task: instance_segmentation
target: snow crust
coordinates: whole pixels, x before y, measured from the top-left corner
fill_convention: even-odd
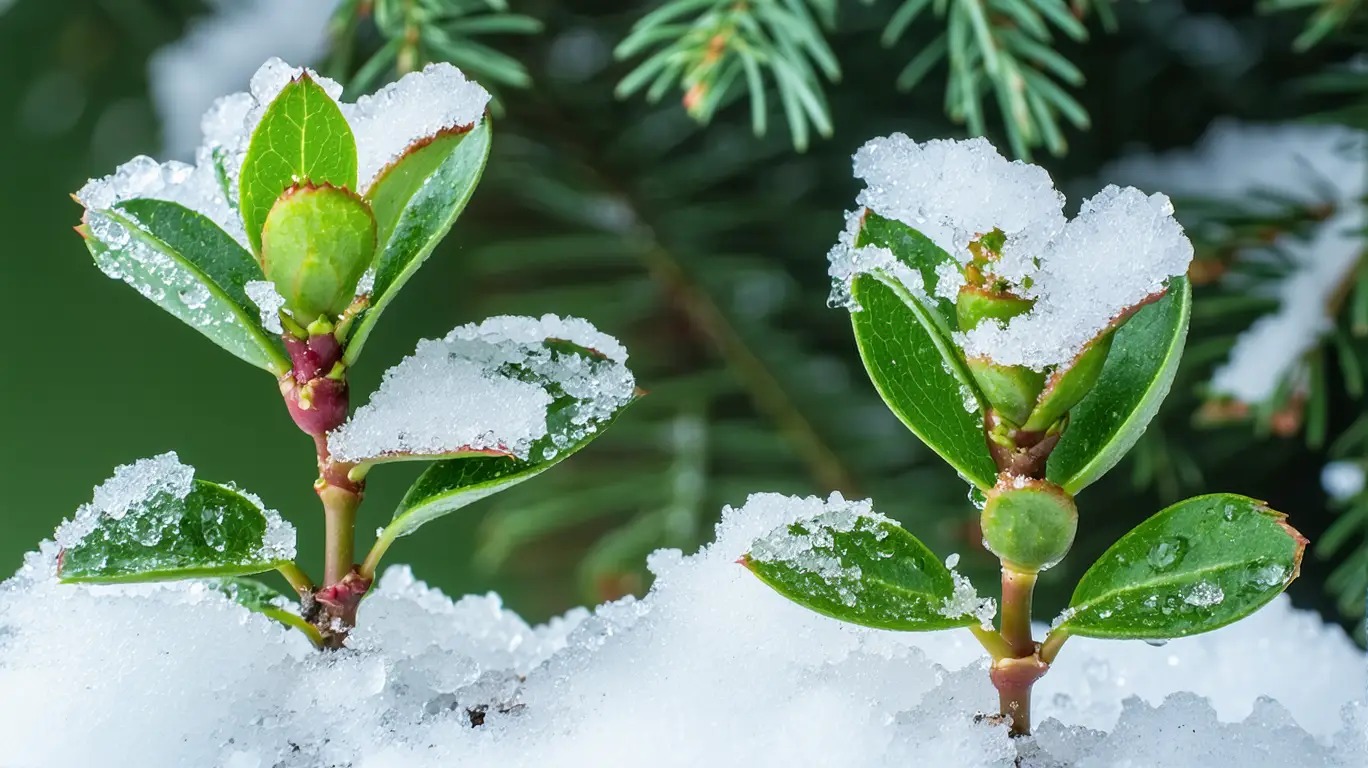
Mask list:
[[[1005,323],[988,321],[955,337],[968,357],[985,357],[1003,365],[1022,365],[1038,370],[1070,363],[1082,348],[1127,311],[1162,291],[1168,278],[1186,273],[1193,248],[1175,219],[1169,198],[1161,194],[1147,195],[1133,188],[1107,187],[1082,204],[1080,215],[1066,222],[1063,212],[1064,199],[1042,168],[1004,159],[986,139],[914,141],[900,133],[867,142],[854,156],[854,174],[868,184],[856,200],[862,208],[849,214],[845,233],[829,255],[834,302],[858,310],[849,300],[850,281],[857,275],[878,272],[900,283],[915,296],[933,295],[953,300],[964,281],[962,269],[973,257],[968,245],[996,229],[1007,236],[999,258],[989,265],[993,279],[1005,281],[1014,294],[1036,300],[1032,310]],[[927,286],[919,274],[902,264],[887,250],[854,245],[865,209],[899,221],[927,236],[955,260],[937,268],[937,285]]]
[[[1332,297],[1349,275],[1365,249],[1361,231],[1368,223],[1363,198],[1368,192],[1368,134],[1337,125],[1315,124],[1246,125],[1231,121],[1216,121],[1193,149],[1157,155],[1136,153],[1103,170],[1105,179],[1163,189],[1173,194],[1229,201],[1259,210],[1274,210],[1273,198],[1311,206],[1332,205],[1333,215],[1315,224],[1308,237],[1282,236],[1266,248],[1240,254],[1245,260],[1266,263],[1276,259],[1274,252],[1293,263],[1292,274],[1273,285],[1256,289],[1280,301],[1279,309],[1259,319],[1239,337],[1227,361],[1214,372],[1210,390],[1253,405],[1272,398],[1281,382],[1301,371],[1301,360],[1334,325],[1329,312]]]
[[[122,201],[141,197],[177,202],[210,218],[244,246],[249,247],[242,220],[236,209],[238,178],[252,134],[271,102],[290,81],[307,72],[336,102],[342,97],[342,85],[307,69],[292,67],[276,57],[266,61],[251,77],[249,90],[217,98],[199,123],[203,138],[192,165],[177,161],[162,163],[141,155],[120,166],[109,176],[89,181],[75,196],[89,211],[103,211]],[[358,155],[358,193],[364,193],[380,171],[403,154],[407,147],[442,130],[479,123],[490,95],[450,64],[438,63],[407,75],[353,104],[338,103],[356,139]]]
[[[635,395],[635,380],[624,364],[628,355],[620,343],[583,320],[546,315],[540,318],[501,316],[455,328],[444,339],[420,341],[416,351],[387,372],[371,400],[328,437],[330,450],[341,460],[354,462],[398,454],[437,455],[465,450],[505,452],[523,459],[550,460],[561,450],[587,437]],[[557,354],[546,347],[546,341],[567,341],[605,356],[594,361],[580,354]],[[552,429],[548,424],[548,408],[563,395],[575,399],[566,411],[557,411],[568,420]],[[533,444],[549,436],[551,441],[532,456]]]
[[[974,718],[997,707],[982,651],[966,631],[914,634],[857,628],[811,613],[778,596],[733,561],[774,528],[849,503],[758,494],[739,509],[726,508],[715,543],[690,556],[663,549],[648,561],[658,578],[648,597],[575,610],[543,627],[529,627],[491,595],[452,600],[420,583],[403,567],[390,568],[361,610],[361,626],[341,653],[319,654],[299,634],[243,609],[202,583],[105,587],[58,585],[54,579],[55,545],[46,542],[0,590],[0,733],[8,766],[166,766],[417,768],[452,766],[622,767],[707,765],[982,768],[1048,768],[1109,766],[1339,768],[1368,764],[1365,657],[1342,632],[1279,599],[1244,623],[1156,648],[1140,643],[1071,639],[1036,691],[1037,736],[1014,743],[1002,726]]]

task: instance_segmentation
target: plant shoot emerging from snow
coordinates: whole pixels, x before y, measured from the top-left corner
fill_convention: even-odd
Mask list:
[[[252,78],[250,91],[220,98],[203,119],[205,138],[193,165],[137,157],[106,178],[89,182],[75,197],[87,209],[79,230],[100,267],[240,358],[272,374],[295,425],[313,440],[318,466],[316,489],[326,516],[326,561],[317,583],[294,560],[294,528],[248,492],[204,481],[170,453],[120,468],[56,535],[64,581],[116,582],[215,577],[243,604],[305,631],[320,647],[342,646],[388,546],[425,522],[534,476],[581,448],[636,397],[622,346],[581,319],[500,317],[454,329],[445,339],[421,342],[414,354],[389,371],[371,401],[351,415],[348,375],[379,316],[450,228],[477,184],[491,145],[486,92],[448,64],[430,66],[354,103],[340,103],[340,84],[271,59]],[[368,472],[376,464],[404,460],[432,461],[360,563],[352,541]],[[241,577],[277,569],[300,595],[298,608],[287,608],[262,585]]]
[[[868,183],[840,241],[831,251],[832,303],[850,309],[859,349],[875,387],[905,424],[974,486],[985,545],[1002,563],[1001,613],[955,570],[957,555],[943,562],[907,531],[866,504],[829,503],[820,514],[779,527],[759,539],[742,562],[781,594],[820,612],[861,625],[910,631],[968,627],[992,657],[991,677],[1015,733],[1030,732],[1030,692],[1069,636],[1162,640],[1205,632],[1238,620],[1272,600],[1296,577],[1306,540],[1261,502],[1229,493],[1190,498],[1155,514],[1116,543],[1082,577],[1067,608],[1039,643],[1031,633],[1031,601],[1037,575],[1067,555],[1079,524],[1074,496],[1116,464],[1138,439],[1171,385],[1187,330],[1191,292],[1185,276],[1193,252],[1166,196],[1109,186],[1084,203],[1078,216],[1066,221],[1062,197],[1042,168],[1005,160],[985,140],[918,142],[896,135],[868,142],[854,157],[855,174]]]

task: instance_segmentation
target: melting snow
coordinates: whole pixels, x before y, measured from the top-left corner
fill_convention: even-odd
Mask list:
[[[976,713],[997,711],[981,648],[966,631],[913,634],[858,628],[807,611],[777,595],[733,561],[767,533],[822,506],[822,502],[762,495],[725,514],[715,542],[691,557],[665,549],[649,559],[658,580],[647,598],[576,610],[544,627],[530,628],[491,595],[454,601],[414,580],[406,568],[391,568],[365,603],[349,651],[320,655],[300,634],[247,611],[201,583],[97,587],[58,585],[51,570],[56,548],[49,542],[0,591],[0,736],[9,765],[52,768],[119,763],[142,767],[347,765],[364,768],[698,765],[996,768],[1044,768],[1106,766],[1338,768],[1368,764],[1365,655],[1339,630],[1279,599],[1249,619],[1221,630],[1154,648],[1143,643],[1072,639],[1036,690],[1036,737],[1013,742],[1002,726],[975,722]]]
[[[1005,323],[987,322],[955,338],[969,357],[985,356],[1003,365],[1024,365],[1038,370],[1071,362],[1081,349],[1127,310],[1162,290],[1169,277],[1185,274],[1193,248],[1174,218],[1168,197],[1110,186],[1083,203],[1079,216],[1067,222],[1062,213],[1064,199],[1043,169],[1003,158],[986,140],[915,142],[900,133],[868,142],[854,157],[855,175],[868,183],[857,202],[865,208],[908,225],[930,238],[956,261],[938,266],[934,295],[952,298],[964,281],[958,266],[970,261],[969,243],[997,228],[1007,236],[1000,259],[991,264],[992,276],[1008,283],[1016,294],[1035,300],[1034,309]],[[829,254],[834,303],[849,306],[849,284],[855,275],[881,270],[916,295],[929,293],[920,276],[899,263],[890,268],[891,253],[853,246],[863,209],[850,214],[842,241]]]

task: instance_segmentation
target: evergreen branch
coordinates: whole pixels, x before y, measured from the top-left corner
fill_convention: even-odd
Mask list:
[[[346,0],[336,9],[330,26],[334,43],[329,63],[330,71],[339,76],[351,72],[355,45],[362,25],[370,22],[385,42],[362,62],[347,81],[347,91],[356,94],[369,92],[389,77],[415,71],[429,63],[443,61],[456,65],[492,92],[499,86],[526,88],[532,81],[525,67],[515,59],[476,40],[482,36],[512,34],[525,35],[541,33],[542,23],[535,18],[509,12],[505,0]]]
[[[982,134],[986,129],[983,101],[991,97],[1000,111],[1014,154],[1029,160],[1033,148],[1042,146],[1055,155],[1062,155],[1068,148],[1060,127],[1061,118],[1080,130],[1088,128],[1090,118],[1077,99],[1060,85],[1080,86],[1085,78],[1077,67],[1053,48],[1052,28],[1078,43],[1087,39],[1087,30],[1065,0],[906,0],[891,16],[880,41],[888,48],[896,44],[927,8],[946,24],[946,32],[923,47],[898,76],[897,86],[906,92],[918,85],[942,58],[948,61],[950,70],[946,93],[946,110],[953,120],[966,123],[971,133]]]
[[[795,149],[806,150],[813,129],[826,138],[832,131],[831,115],[822,89],[823,81],[836,82],[841,70],[813,11],[830,27],[836,9],[833,0],[671,0],[640,19],[614,51],[618,59],[627,59],[652,51],[617,84],[616,93],[620,99],[630,97],[645,89],[648,102],[655,103],[676,83],[683,92],[682,102],[689,115],[703,125],[711,121],[716,112],[743,89],[749,91],[753,131],[758,137],[767,131],[766,72],[775,84]]]
[[[1346,27],[1356,18],[1362,7],[1362,0],[1260,0],[1259,11],[1266,13],[1271,13],[1312,9],[1309,17],[1303,30],[1294,41],[1293,46],[1295,51],[1304,52],[1322,42],[1333,33]]]
[[[1349,617],[1364,617],[1363,595],[1368,591],[1368,492],[1361,490],[1348,498],[1332,499],[1332,506],[1338,514],[1316,543],[1315,550],[1317,556],[1326,559],[1336,558],[1341,559],[1326,580],[1326,587],[1336,597],[1339,610]],[[1368,416],[1361,416],[1335,441],[1330,450],[1330,456],[1339,462],[1357,466],[1361,472],[1368,463]]]

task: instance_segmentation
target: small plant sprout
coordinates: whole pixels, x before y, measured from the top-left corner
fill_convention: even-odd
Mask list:
[[[455,222],[478,182],[491,146],[486,92],[448,64],[434,64],[354,103],[341,103],[339,84],[271,59],[252,78],[250,91],[221,98],[203,119],[205,138],[193,165],[136,158],[76,193],[86,212],[78,229],[99,266],[236,356],[272,374],[294,424],[313,440],[318,462],[316,489],[326,515],[326,562],[317,583],[295,561],[294,528],[245,490],[204,481],[170,453],[120,468],[57,533],[60,577],[67,582],[121,582],[213,577],[242,604],[304,630],[321,647],[341,647],[389,545],[433,519],[539,474],[584,446],[637,396],[622,345],[579,319],[500,317],[457,328],[443,339],[420,342],[416,352],[389,371],[369,403],[351,413],[348,375],[380,316]],[[369,470],[377,464],[406,460],[433,462],[412,487],[368,554],[357,562],[353,536]],[[278,570],[300,595],[297,608],[264,585],[242,577]]]
[[[777,592],[816,611],[859,625],[907,631],[968,627],[992,657],[991,678],[1014,734],[1030,733],[1030,692],[1070,636],[1158,641],[1214,630],[1250,614],[1273,599],[1297,576],[1306,540],[1262,502],[1229,493],[1192,497],[1159,512],[1117,541],[1081,578],[1066,609],[1039,643],[1032,634],[1032,595],[1038,574],[1066,557],[1079,524],[1075,496],[1113,467],[1139,438],[1172,384],[1188,327],[1190,287],[1185,275],[1193,251],[1165,196],[1109,186],[1085,203],[1072,221],[1063,215],[1064,200],[1042,168],[1006,160],[984,139],[918,143],[898,134],[868,142],[854,157],[855,174],[867,183],[841,240],[829,253],[834,305],[849,308],[859,349],[873,384],[901,421],[973,486],[985,547],[1002,562],[1001,618],[994,626],[995,606],[954,570],[958,556],[942,561],[911,534],[867,505],[830,505],[822,514],[779,528],[760,538],[742,562]]]

